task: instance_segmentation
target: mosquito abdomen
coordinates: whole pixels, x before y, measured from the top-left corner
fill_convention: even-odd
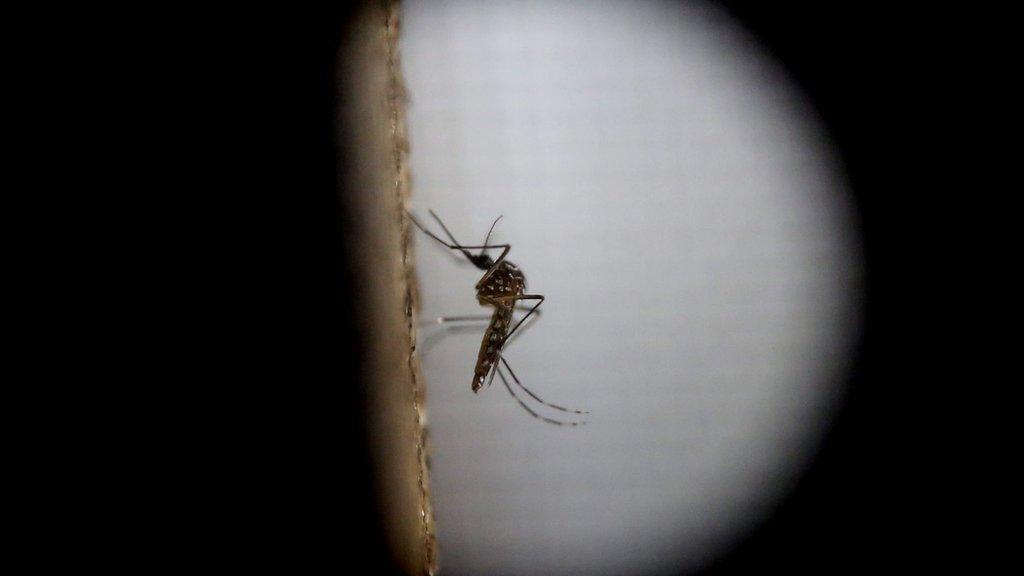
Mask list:
[[[482,341],[475,368],[471,389],[476,392],[486,384],[486,378],[499,360],[502,346],[512,318],[513,306],[510,304],[506,306],[500,306],[496,308]]]

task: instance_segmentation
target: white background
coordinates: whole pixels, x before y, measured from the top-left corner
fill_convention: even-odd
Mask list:
[[[482,273],[418,232],[416,250],[423,310],[420,346],[427,383],[432,487],[443,574],[642,574],[693,568],[723,552],[767,514],[807,463],[843,393],[840,385],[858,324],[859,256],[841,170],[812,111],[776,64],[726,15],[702,4],[406,1],[401,55],[408,88],[414,212],[428,223],[427,208],[434,208],[462,243],[479,245],[495,216],[504,215],[491,241],[512,243],[509,259],[524,269],[530,291],[546,295],[543,317],[507,348],[506,357],[524,383],[548,401],[592,410],[587,426],[563,429],[530,418],[499,384],[473,395],[470,384],[483,324],[451,330],[429,323],[438,316],[486,313],[475,301],[473,286]]]

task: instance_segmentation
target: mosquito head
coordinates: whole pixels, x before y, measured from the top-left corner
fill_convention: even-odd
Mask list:
[[[489,255],[485,254],[481,254],[477,255],[468,255],[471,262],[478,268],[485,271],[490,269],[494,265],[494,261]]]

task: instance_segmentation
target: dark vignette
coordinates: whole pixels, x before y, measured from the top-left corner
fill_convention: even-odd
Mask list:
[[[928,480],[918,467],[926,452],[906,437],[919,388],[906,384],[919,380],[895,351],[907,318],[906,297],[917,285],[907,281],[914,269],[898,246],[919,205],[904,193],[923,185],[908,167],[916,161],[905,153],[910,134],[924,123],[920,109],[927,104],[916,84],[914,71],[927,15],[914,10],[851,3],[780,4],[719,1],[786,69],[809,98],[828,131],[849,178],[860,229],[865,267],[864,324],[844,404],[835,416],[819,452],[793,492],[768,519],[727,554],[700,572],[707,575],[742,574],[774,569],[822,571],[917,567],[941,558],[912,538],[929,515],[927,498],[920,489]],[[301,111],[296,117],[308,130],[289,183],[313,209],[308,232],[314,273],[300,309],[306,316],[291,347],[302,347],[303,366],[291,375],[305,374],[310,384],[292,400],[309,412],[284,417],[284,423],[302,428],[287,437],[296,442],[279,465],[289,467],[287,487],[297,489],[295,505],[309,508],[295,534],[306,559],[360,568],[366,574],[393,574],[377,518],[365,442],[358,334],[355,329],[348,250],[357,248],[345,235],[344,182],[349,160],[337,146],[337,112],[345,91],[338,92],[337,53],[353,11],[336,7],[316,13],[297,60],[302,62]]]

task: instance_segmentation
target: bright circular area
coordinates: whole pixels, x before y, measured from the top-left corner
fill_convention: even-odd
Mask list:
[[[809,462],[842,398],[844,376],[859,329],[860,249],[841,168],[813,111],[779,66],[725,13],[701,3],[403,2],[402,62],[410,96],[408,115],[414,214],[435,230],[426,210],[435,210],[460,242],[478,246],[499,214],[492,241],[512,244],[509,259],[524,271],[530,292],[546,295],[542,317],[508,345],[504,355],[523,383],[550,403],[590,410],[585,427],[557,427],[533,418],[511,398],[499,379],[476,395],[469,389],[485,323],[437,325],[435,317],[490,313],[477,304],[473,287],[483,272],[416,230],[416,255],[423,316],[419,345],[427,387],[432,492],[443,575],[556,574],[659,574],[695,568],[726,551],[767,516]],[[533,403],[537,412],[564,419],[566,415]]]

